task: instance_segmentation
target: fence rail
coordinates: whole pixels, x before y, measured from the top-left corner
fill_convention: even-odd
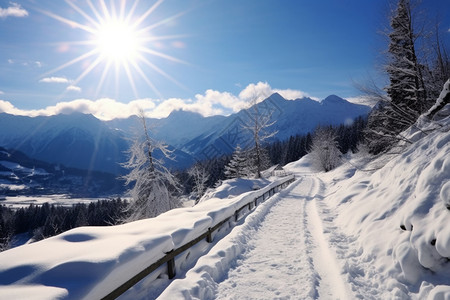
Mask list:
[[[166,255],[150,265],[104,297],[101,300],[108,300],[115,299],[124,293],[129,289],[135,285],[141,280],[163,265],[167,263],[167,271],[169,279],[173,279],[176,275],[175,259],[177,256],[203,240],[205,240],[209,243],[212,243],[213,239],[212,235],[214,231],[218,230],[226,223],[232,221],[232,218],[236,222],[242,217],[241,212],[246,209],[250,212],[254,208],[269,198],[282,189],[286,187],[294,181],[295,181],[295,176],[291,176],[290,178],[271,188],[262,194],[254,198],[239,208],[235,210],[234,214],[221,221],[194,239],[181,246],[166,253]]]

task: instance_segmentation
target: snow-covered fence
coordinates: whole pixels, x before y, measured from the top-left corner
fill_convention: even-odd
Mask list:
[[[238,201],[238,207],[233,213],[228,215],[220,221],[216,221],[214,225],[210,227],[204,232],[195,238],[189,241],[181,246],[166,253],[167,254],[119,286],[103,298],[101,299],[104,300],[115,299],[124,293],[144,278],[165,264],[167,264],[167,274],[170,280],[176,276],[176,266],[175,261],[176,257],[201,241],[205,240],[209,243],[213,243],[213,234],[227,223],[236,222],[248,213],[254,208],[278,192],[286,187],[295,180],[295,175],[290,175],[259,190],[253,192]],[[232,206],[233,207],[237,206],[235,202]]]

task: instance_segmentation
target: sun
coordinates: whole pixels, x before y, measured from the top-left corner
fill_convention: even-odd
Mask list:
[[[185,62],[153,48],[151,44],[163,40],[181,38],[181,35],[161,36],[154,36],[153,31],[157,28],[183,15],[184,11],[164,19],[152,22],[152,14],[165,0],[158,0],[149,7],[147,1],[141,6],[147,6],[141,14],[136,13],[139,1],[112,0],[107,3],[103,0],[95,1],[96,5],[90,0],[86,0],[84,5],[78,4],[73,1],[68,0],[64,1],[79,15],[76,21],[48,11],[38,10],[48,16],[70,26],[70,30],[81,30],[87,33],[87,38],[83,40],[63,42],[71,47],[87,47],[87,51],[82,54],[44,74],[46,76],[78,63],[83,66],[81,74],[77,77],[73,84],[77,84],[95,69],[103,68],[96,89],[96,95],[102,88],[106,79],[111,73],[115,73],[116,82],[114,86],[119,86],[119,74],[125,74],[136,97],[139,98],[136,86],[136,77],[140,78],[156,93],[161,96],[151,79],[146,75],[145,68],[150,68],[179,86],[184,88],[181,84],[156,65],[150,57],[156,57],[175,62],[186,64]]]
[[[142,39],[139,38],[138,33],[132,26],[123,20],[115,19],[107,21],[99,26],[94,35],[94,41],[98,52],[104,59],[117,64],[120,63],[129,63],[136,62],[140,50],[143,46]]]

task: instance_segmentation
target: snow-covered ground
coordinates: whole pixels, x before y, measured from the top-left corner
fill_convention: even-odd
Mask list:
[[[123,299],[205,299],[450,299],[450,129],[449,104],[447,114],[432,122],[422,117],[415,126],[404,134],[415,143],[403,147],[397,154],[384,155],[370,160],[362,155],[350,156],[343,165],[328,173],[312,173],[308,156],[284,168],[297,176],[296,181],[257,207],[246,217],[216,233],[213,244],[202,242],[176,258],[177,275],[172,281],[167,278],[165,266],[161,267],[121,297]],[[223,191],[232,189],[231,185],[210,193],[210,198],[191,208],[176,209],[154,218],[114,227],[84,227],[75,229],[46,240],[0,253],[0,299],[99,299],[108,290],[119,285],[125,277],[129,277],[218,222],[271,187],[274,183],[270,183],[267,187],[228,198]]]
[[[16,209],[23,207],[27,207],[30,205],[41,205],[45,203],[62,206],[67,206],[69,207],[75,204],[80,203],[88,204],[92,202],[96,202],[100,200],[110,200],[105,198],[73,198],[68,195],[62,194],[55,194],[53,195],[25,196],[1,196],[0,201],[0,205],[4,205],[9,208]]]

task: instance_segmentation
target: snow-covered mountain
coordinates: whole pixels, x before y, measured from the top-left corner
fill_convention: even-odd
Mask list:
[[[46,117],[29,117],[9,115],[2,112],[0,116],[0,146],[11,149],[16,149],[25,153],[30,157],[52,163],[60,163],[70,167],[116,173],[120,173],[120,167],[119,162],[123,161],[123,152],[128,148],[122,132],[112,130],[105,124],[93,116],[79,113]]]
[[[277,133],[273,139],[286,140],[292,135],[310,133],[319,125],[330,125],[349,124],[356,118],[360,116],[365,116],[370,112],[370,107],[351,103],[335,95],[329,96],[320,102],[308,98],[304,98],[293,100],[287,100],[277,93],[275,93],[257,105],[260,115],[271,117],[269,123],[275,122],[268,130]],[[251,113],[252,107],[248,110],[243,110],[224,119],[219,125],[212,128],[208,128],[203,133],[184,145],[183,150],[196,156],[208,156],[212,153],[231,153],[238,144],[244,148],[252,142],[251,133],[243,129],[244,124],[251,124],[253,117]]]
[[[128,148],[128,139],[141,131],[138,118],[134,116],[127,119],[118,119],[110,121],[101,121],[93,116],[77,113],[66,115],[32,117],[18,116],[0,113],[0,146],[9,149],[17,149],[34,158],[52,163],[61,163],[68,167],[108,172],[118,174],[123,172],[120,163],[126,160],[124,151]],[[238,143],[243,147],[251,140],[249,134],[241,127],[252,119],[247,109],[228,116],[220,116],[204,117],[197,113],[179,110],[171,113],[166,119],[147,119],[148,125],[154,138],[170,145],[175,152],[176,161],[168,161],[168,166],[176,168],[186,168],[197,159],[204,159],[232,152]],[[337,96],[332,95],[320,102],[307,98],[290,101],[286,100],[278,94],[274,94],[257,105],[261,114],[270,115],[275,123],[270,129],[278,132],[275,138],[282,140],[294,135],[313,131],[317,125],[340,124],[348,122],[359,116],[366,115],[370,109],[366,106],[353,104]]]
[[[0,113],[0,146],[5,148],[18,150],[33,158],[55,164],[62,164],[68,167],[107,172],[114,174],[123,174],[124,171],[120,164],[126,161],[126,151],[129,146],[129,139],[132,134],[132,124],[138,124],[134,118],[127,121],[130,126],[127,131],[117,129],[91,115],[78,113],[74,113],[66,115],[62,114],[48,117],[30,117],[18,116]],[[172,167],[186,167],[193,163],[193,158],[189,155],[171,147],[177,157],[176,161],[168,161],[168,165]]]
[[[208,117],[204,117],[198,113],[180,110],[175,110],[168,117],[160,119],[152,118],[148,118],[146,121],[149,128],[154,138],[164,142],[177,148],[182,148],[184,144],[190,141],[205,132],[205,130],[213,130],[218,128],[225,121],[227,117],[219,115]],[[126,119],[116,119],[106,122],[111,128],[118,128],[129,133],[138,132],[141,130],[139,120],[135,115]]]

